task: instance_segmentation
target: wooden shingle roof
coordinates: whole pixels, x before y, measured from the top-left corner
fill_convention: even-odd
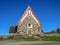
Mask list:
[[[17,31],[17,26],[10,26],[10,30],[9,33],[16,33]]]

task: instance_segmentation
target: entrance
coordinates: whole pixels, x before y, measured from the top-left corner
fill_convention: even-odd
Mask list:
[[[31,30],[27,30],[29,31],[27,32],[30,37],[32,33],[32,31]]]

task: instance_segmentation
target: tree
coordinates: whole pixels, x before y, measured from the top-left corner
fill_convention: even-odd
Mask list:
[[[60,27],[59,29],[58,27],[56,32],[59,33],[60,33]]]

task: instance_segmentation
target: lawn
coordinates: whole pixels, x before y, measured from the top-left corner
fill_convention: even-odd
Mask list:
[[[31,36],[33,37],[22,37],[16,38],[12,38],[0,39],[0,41],[3,40],[1,41],[6,40],[10,40],[21,41],[60,41],[60,36],[42,36],[38,38]]]
[[[40,38],[44,41],[60,41],[60,36],[43,36]]]

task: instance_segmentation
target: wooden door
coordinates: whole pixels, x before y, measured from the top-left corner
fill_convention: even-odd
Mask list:
[[[28,34],[31,35],[31,30],[28,30]]]

